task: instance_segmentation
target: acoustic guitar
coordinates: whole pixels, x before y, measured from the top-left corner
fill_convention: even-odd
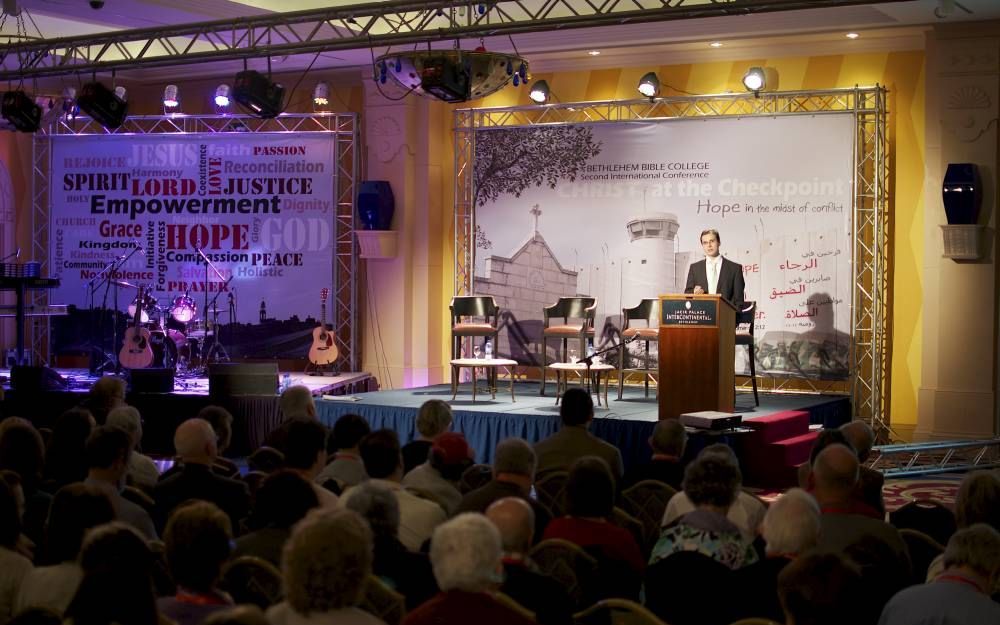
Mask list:
[[[153,360],[153,353],[150,341],[150,330],[141,326],[142,305],[144,298],[144,288],[139,287],[134,316],[133,325],[126,329],[122,348],[119,354],[119,362],[121,366],[130,369],[139,369],[149,367]]]
[[[330,365],[334,363],[339,355],[338,349],[335,343],[333,332],[327,329],[326,318],[326,304],[329,294],[329,288],[322,288],[321,293],[321,324],[312,330],[313,342],[309,350],[308,356],[310,363],[319,366]]]

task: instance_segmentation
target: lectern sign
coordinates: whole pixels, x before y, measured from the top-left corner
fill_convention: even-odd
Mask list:
[[[662,299],[661,304],[661,324],[669,326],[717,326],[717,302],[713,300],[685,299]]]

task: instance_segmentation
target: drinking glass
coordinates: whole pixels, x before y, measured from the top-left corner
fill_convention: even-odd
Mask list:
[[[479,359],[481,355],[481,347],[477,344],[476,343],[473,347],[473,352],[474,358]]]
[[[578,360],[577,350],[575,349],[570,349],[569,352],[569,362],[573,364],[577,363],[579,359]]]

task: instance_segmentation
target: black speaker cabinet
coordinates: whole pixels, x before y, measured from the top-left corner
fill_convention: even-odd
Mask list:
[[[129,374],[132,393],[170,393],[174,391],[175,370],[171,368],[146,368],[144,369],[132,369]]]
[[[278,362],[265,362],[263,363],[221,363],[209,365],[209,396],[218,398],[230,396],[247,395],[275,395],[278,387]]]

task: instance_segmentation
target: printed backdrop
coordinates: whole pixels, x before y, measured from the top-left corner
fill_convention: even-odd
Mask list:
[[[245,329],[244,337],[252,346],[246,355],[277,355],[297,353],[281,342],[293,342],[320,317],[319,289],[332,286],[333,199],[336,195],[333,137],[316,134],[231,134],[221,135],[84,136],[55,138],[52,145],[50,274],[63,280],[50,301],[74,305],[81,310],[114,306],[112,291],[87,286],[115,258],[129,257],[114,269],[113,278],[119,283],[118,312],[125,315],[139,285],[146,286],[167,315],[179,297],[190,296],[201,319],[206,296],[216,299],[220,323]],[[206,274],[205,256],[215,266]],[[64,342],[76,342],[80,337],[69,336]]]
[[[703,257],[698,234],[709,227],[720,231],[722,255],[744,266],[747,300],[757,301],[758,371],[827,379],[845,379],[849,372],[850,337],[852,180],[854,119],[848,114],[765,118],[681,120],[479,130],[475,139],[476,260],[474,293],[494,295],[505,312],[499,352],[527,363],[535,361],[543,308],[563,296],[594,296],[598,302],[598,349],[617,343],[622,309],[663,293],[683,292],[689,265]],[[737,368],[746,371],[745,350],[737,350]]]

